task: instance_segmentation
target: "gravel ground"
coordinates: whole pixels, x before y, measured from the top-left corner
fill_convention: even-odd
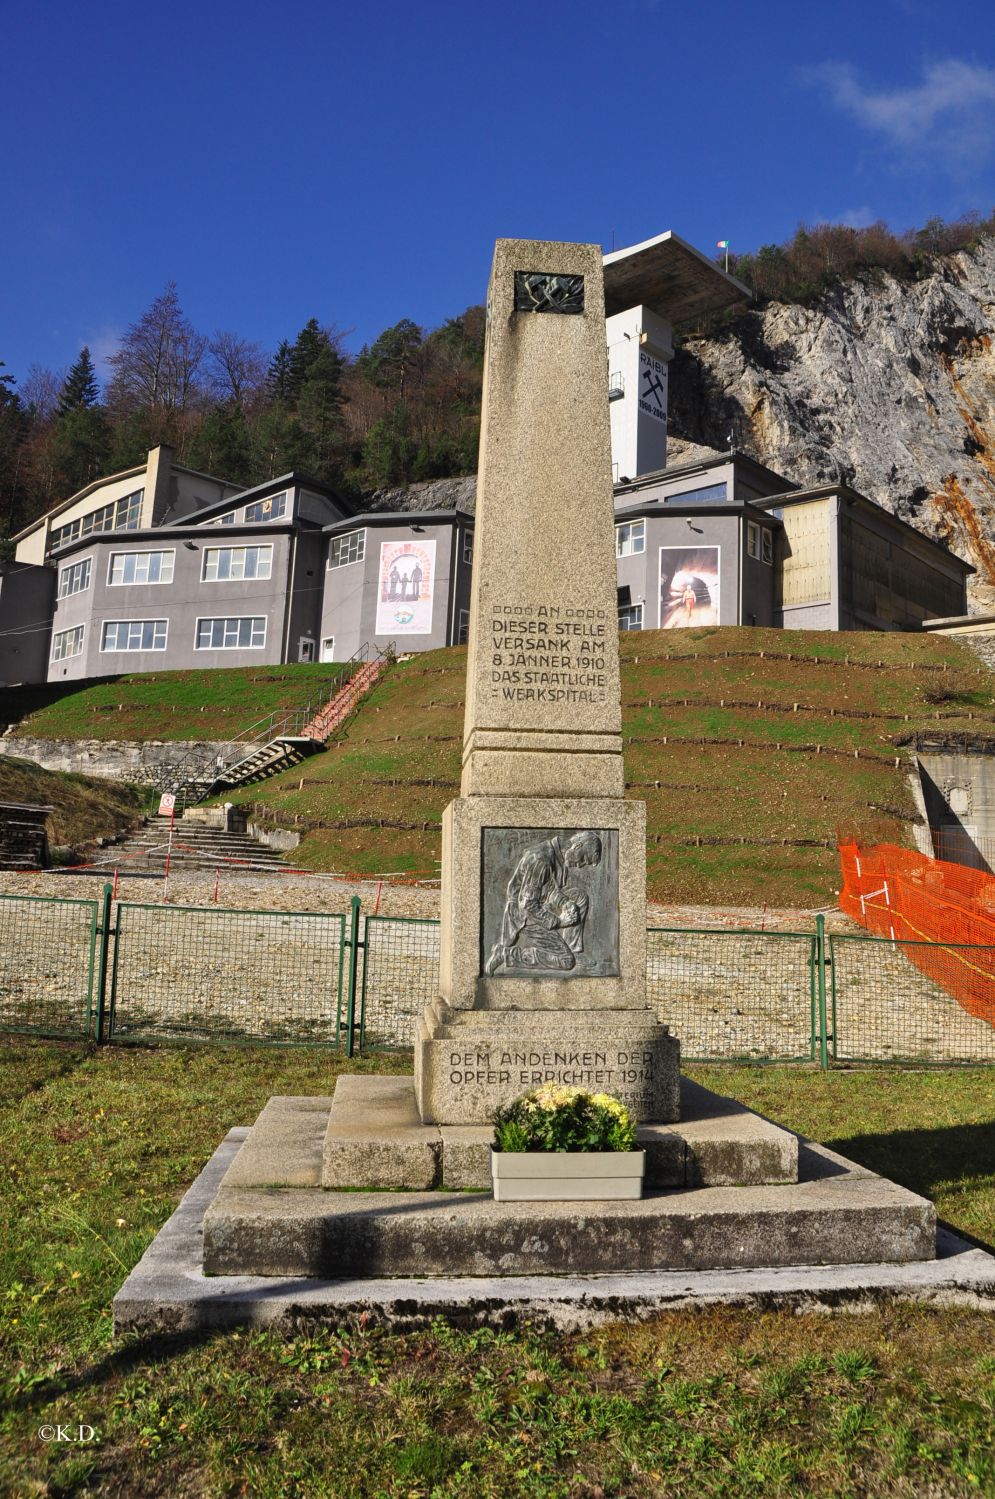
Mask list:
[[[378,881],[350,881],[327,877],[277,874],[224,874],[218,885],[217,904],[231,908],[311,912],[347,912],[352,896],[360,896],[364,914],[372,914],[377,904]],[[647,925],[808,932],[814,930],[815,910],[647,904]],[[109,875],[26,874],[0,870],[0,893],[90,899],[98,898]],[[384,881],[379,893],[379,915],[437,918],[439,914],[439,888]],[[170,874],[169,897],[170,904],[214,905],[215,871],[193,872],[181,869]],[[117,897],[127,902],[161,902],[163,877],[120,876]],[[824,910],[828,930],[856,932],[860,929],[838,910]]]
[[[438,918],[439,890],[390,882],[351,882],[308,876],[233,874],[221,880],[216,908],[195,914],[178,908],[214,905],[214,874],[182,870],[170,877],[169,904],[162,904],[162,878],[122,877],[117,893],[124,906],[117,945],[115,1029],[119,1037],[187,1036],[334,1040],[338,1025],[343,923],[324,919],[347,912],[352,895],[360,896],[363,912],[390,918]],[[797,1059],[811,1056],[813,911],[650,905],[647,925],[679,930],[650,933],[648,978],[651,1001],[681,1039],[686,1057]],[[887,942],[846,942],[837,946],[835,1034],[838,1059],[995,1061],[995,1028],[971,1015]],[[91,910],[62,902],[99,897],[104,879],[80,875],[0,873],[0,895],[56,896],[59,904],[1,903],[0,915],[0,1023],[79,1027],[86,1016]],[[386,922],[371,927],[366,962],[366,1036],[375,1043],[406,1044],[416,1017],[437,990],[438,927]],[[860,934],[854,923],[835,910],[825,913],[827,930],[841,936]],[[826,1006],[833,1029],[832,969]]]

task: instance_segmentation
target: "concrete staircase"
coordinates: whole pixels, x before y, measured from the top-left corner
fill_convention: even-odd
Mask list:
[[[239,869],[258,873],[275,872],[285,867],[278,852],[259,842],[248,833],[228,831],[179,818],[174,822],[170,870],[219,868],[232,872]],[[164,870],[169,840],[169,816],[155,816],[147,819],[142,826],[121,843],[105,849],[101,862],[109,868],[119,868],[122,873]]]
[[[376,656],[363,662],[340,691],[324,704],[304,726],[303,733],[323,745],[331,736],[355,711],[360,701],[372,688],[383,674],[392,657],[386,654]]]
[[[156,784],[158,790],[174,794],[178,808],[195,805],[208,797],[263,780],[293,766],[324,749],[325,741],[348,720],[394,658],[392,646],[370,657],[367,646],[352,659],[359,662],[342,686],[315,705],[310,704],[296,713],[272,716],[249,729],[237,742],[234,759],[226,766],[213,759],[206,762],[193,755],[170,768]]]

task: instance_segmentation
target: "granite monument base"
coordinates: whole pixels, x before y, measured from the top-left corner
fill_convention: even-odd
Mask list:
[[[443,1125],[489,1125],[496,1110],[541,1084],[549,1082],[617,1095],[637,1121],[670,1123],[680,1117],[680,1045],[649,1009],[577,1010],[455,1010],[439,1000],[426,1009],[415,1035],[415,1095],[422,1122]]]
[[[661,1154],[647,1161],[649,1179],[674,1179],[672,1190],[649,1190],[640,1202],[497,1204],[489,1191],[452,1190],[452,1181],[479,1181],[487,1143],[480,1131],[426,1127],[417,1120],[408,1078],[341,1078],[335,1100],[272,1099],[230,1167],[204,1218],[204,1271],[219,1276],[349,1277],[562,1275],[834,1264],[893,1264],[931,1260],[935,1254],[936,1214],[931,1203],[702,1089],[686,1085],[687,1121],[657,1133]],[[388,1151],[408,1157],[407,1184],[435,1189],[383,1190]],[[332,1190],[355,1173],[365,1175],[366,1191]],[[780,1178],[753,1185],[766,1170]],[[727,1186],[731,1172],[745,1183]]]

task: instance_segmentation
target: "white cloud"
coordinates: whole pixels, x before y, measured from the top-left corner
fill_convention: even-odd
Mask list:
[[[863,84],[850,63],[827,63],[804,71],[806,80],[826,90],[833,104],[902,153],[941,155],[960,168],[973,170],[995,145],[995,69],[950,57],[927,65],[920,82],[906,87],[877,90]]]
[[[107,361],[109,356],[117,350],[121,337],[121,329],[107,325],[92,332],[81,341],[88,346],[99,377],[103,382],[109,378],[111,371]]]
[[[865,205],[858,208],[849,208],[844,211],[836,222],[855,229],[865,228],[874,223],[877,217],[870,207]]]

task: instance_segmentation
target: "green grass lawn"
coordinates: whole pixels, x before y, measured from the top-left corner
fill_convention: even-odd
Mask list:
[[[567,1336],[526,1327],[500,1332],[433,1329],[405,1335],[368,1328],[330,1329],[283,1339],[260,1333],[112,1341],[109,1300],[229,1126],[250,1123],[271,1093],[329,1092],[340,1071],[406,1071],[402,1056],[346,1060],[314,1049],[93,1049],[13,1039],[0,1050],[0,1146],[6,1183],[0,1198],[0,1492],[14,1494],[333,1496],[551,1496],[590,1499],[672,1495],[995,1495],[995,1318],[985,1312],[901,1307],[841,1317],[709,1310]],[[989,1245],[995,1242],[995,1092],[991,1070],[817,1072],[784,1068],[698,1067],[692,1075],[934,1197],[944,1219]],[[41,1426],[82,1423],[94,1427],[97,1439],[83,1448],[39,1440]]]
[[[223,740],[235,737],[267,715],[302,710],[338,673],[344,681],[348,668],[325,663],[295,664],[135,673],[78,684],[51,684],[6,690],[0,693],[0,707],[5,722],[18,723],[16,733],[40,738],[114,740]]]
[[[840,881],[836,831],[912,846],[911,820],[917,815],[900,743],[919,728],[977,738],[995,734],[995,710],[991,674],[962,643],[927,635],[713,628],[625,633],[620,638],[625,768],[629,795],[648,803],[648,890],[653,899],[683,903],[753,904],[759,872],[770,905],[829,905]],[[326,751],[269,780],[224,794],[305,835],[292,857],[298,867],[360,876],[389,871],[424,879],[437,874],[442,809],[459,788],[467,652],[465,647],[419,654],[391,668]],[[25,735],[135,739],[231,738],[268,712],[299,707],[329,678],[327,664],[128,675],[79,688],[45,687],[7,695],[6,715]]]

